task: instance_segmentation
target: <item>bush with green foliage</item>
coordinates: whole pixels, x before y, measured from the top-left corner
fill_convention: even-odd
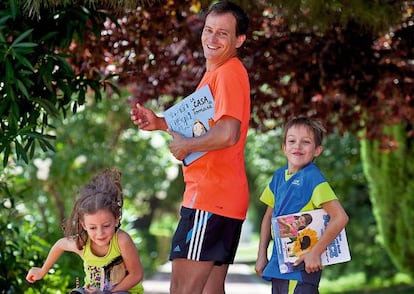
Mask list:
[[[109,15],[102,12],[82,7],[56,7],[55,11],[42,10],[38,18],[32,18],[22,14],[21,1],[17,0],[0,1],[0,94],[2,101],[0,105],[0,153],[3,153],[3,166],[7,166],[9,155],[15,154],[17,159],[23,159],[26,163],[35,155],[35,149],[39,147],[44,151],[53,150],[51,140],[55,137],[49,130],[53,129],[51,118],[65,117],[68,112],[76,112],[79,106],[84,105],[89,88],[94,90],[96,100],[101,100],[101,91],[108,86],[117,91],[112,82],[112,75],[106,76],[97,71],[89,70],[75,70],[75,66],[69,64],[67,51],[74,40],[81,44],[84,35],[87,31],[99,34],[104,21]]]

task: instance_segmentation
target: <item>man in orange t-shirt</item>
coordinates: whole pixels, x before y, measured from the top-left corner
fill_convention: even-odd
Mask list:
[[[183,166],[185,186],[183,207],[201,209],[216,214],[241,220],[245,219],[248,205],[248,189],[244,163],[244,148],[247,134],[250,115],[250,92],[249,83],[246,71],[238,58],[232,57],[215,70],[207,71],[199,84],[199,88],[208,83],[215,100],[215,121],[219,124],[221,120],[235,120],[235,124],[240,124],[238,134],[239,140],[235,140],[235,144],[229,144],[229,147],[211,150],[188,166]],[[205,139],[210,140],[206,134]],[[204,149],[199,151],[209,151]],[[211,128],[210,132],[215,131]]]
[[[247,71],[237,56],[237,49],[242,46],[246,38],[248,18],[240,7],[230,2],[224,1],[215,4],[208,10],[201,38],[206,64],[206,71],[197,88],[208,84],[213,94],[215,105],[215,122],[208,132],[198,137],[185,138],[177,133],[168,130],[172,138],[168,148],[177,159],[182,160],[191,152],[208,152],[188,166],[183,166],[184,180],[186,184],[178,227],[173,237],[170,258],[172,262],[172,270],[170,294],[224,293],[224,284],[229,264],[233,263],[239,241],[242,225],[246,215],[249,201],[247,180],[244,161],[244,150],[250,117],[250,88]],[[167,131],[167,125],[165,119],[156,115],[153,111],[138,104],[131,110],[131,120],[142,129],[150,131],[157,130]]]

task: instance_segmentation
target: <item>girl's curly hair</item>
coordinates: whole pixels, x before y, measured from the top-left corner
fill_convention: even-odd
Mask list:
[[[115,168],[108,168],[98,174],[87,184],[80,189],[78,197],[74,205],[70,218],[62,224],[63,229],[66,237],[75,238],[78,249],[82,250],[86,243],[88,237],[87,233],[83,228],[81,224],[85,214],[93,214],[100,210],[107,210],[111,212],[116,219],[120,219],[122,214],[123,198],[121,182],[121,172]]]

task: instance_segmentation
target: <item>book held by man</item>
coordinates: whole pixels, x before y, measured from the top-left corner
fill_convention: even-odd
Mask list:
[[[185,98],[166,110],[165,110],[164,115],[169,129],[182,135],[185,137],[195,137],[204,135],[214,123],[214,98],[208,85],[205,85]],[[186,156],[182,163],[187,166],[205,154],[207,152],[193,152]]]
[[[293,266],[294,262],[301,256],[312,249],[315,244],[320,238],[324,232],[328,224],[330,217],[324,209],[316,209],[314,210],[301,212],[272,218],[272,226],[274,234],[274,240],[278,258],[280,273],[286,273],[304,269],[304,264]],[[322,265],[329,265],[346,262],[352,259],[351,258],[345,228],[344,228],[321,255]]]

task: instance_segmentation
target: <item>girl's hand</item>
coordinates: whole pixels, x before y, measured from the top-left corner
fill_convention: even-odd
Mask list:
[[[30,269],[26,277],[26,279],[29,283],[33,283],[37,281],[38,280],[42,279],[44,275],[42,273],[42,269],[38,267],[34,267]]]
[[[100,290],[100,288],[89,286],[91,285],[86,285],[85,288],[84,287],[86,293],[91,294],[100,294],[104,293]]]

